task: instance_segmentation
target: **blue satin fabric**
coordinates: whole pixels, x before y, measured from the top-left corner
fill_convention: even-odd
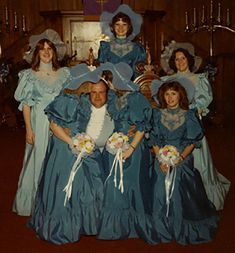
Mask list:
[[[144,138],[138,145],[132,155],[123,163],[124,177],[124,191],[122,194],[119,189],[114,187],[114,173],[108,178],[105,184],[104,195],[104,200],[100,218],[100,223],[98,235],[98,239],[109,240],[114,240],[132,238],[141,238],[149,243],[153,243],[153,234],[151,218],[152,204],[152,184],[151,157],[150,152],[145,140]],[[151,128],[150,121],[152,110],[146,98],[141,94],[137,92],[127,94],[126,101],[124,99],[122,105],[115,98],[108,105],[111,117],[114,119],[115,127],[114,131],[122,132],[126,135],[131,125],[136,125],[136,130],[143,131],[147,131]],[[111,167],[115,156],[111,154],[106,150],[104,150],[103,157],[104,165],[107,176],[110,172]],[[118,183],[121,175],[117,174],[117,181]]]
[[[110,42],[102,41],[100,43],[100,47],[98,53],[98,58],[99,62],[105,63],[106,62],[110,62],[114,64],[121,62],[123,62],[127,63],[131,67],[133,71],[133,75],[132,79],[134,80],[140,73],[139,74],[136,68],[136,65],[141,62],[146,62],[146,53],[144,48],[140,43],[132,42],[124,39],[116,39]],[[120,47],[121,52],[119,55],[111,50],[111,44],[116,44],[117,47]],[[122,52],[121,45],[127,43],[130,44],[128,45],[129,51],[125,52]]]
[[[77,157],[71,151],[67,143],[62,141],[55,136],[51,136],[43,166],[42,172],[36,199],[36,205],[31,219],[28,225],[35,230],[40,238],[56,244],[63,244],[71,242],[75,242],[79,240],[81,235],[93,235],[97,234],[97,228],[99,220],[99,215],[103,199],[103,189],[104,175],[102,157],[98,147],[92,154],[87,157],[82,159],[82,164],[78,170],[74,179],[71,197],[64,207],[65,193],[63,190],[68,181],[71,169]],[[79,132],[84,132],[88,123],[91,111],[90,109],[91,105],[88,96],[83,96],[80,98],[75,95],[63,94],[55,99],[46,109],[48,117],[59,125],[71,129],[71,136]]]
[[[218,217],[214,206],[207,197],[199,171],[194,168],[193,157],[191,153],[176,169],[176,175],[175,184],[172,197],[170,201],[169,214],[167,217],[167,211],[165,187],[165,176],[167,175],[160,170],[158,159],[155,160],[155,177],[154,188],[153,211],[153,218],[155,230],[158,238],[161,242],[168,242],[175,240],[181,244],[196,244],[210,241],[214,238],[218,224]],[[162,122],[162,114],[160,109],[154,109],[153,116],[154,123],[153,124],[154,128],[151,134],[152,142],[161,147],[168,144],[176,146],[181,153],[187,145],[199,142],[203,135],[201,127],[193,111],[190,110],[185,113],[185,122],[173,131],[170,131]]]

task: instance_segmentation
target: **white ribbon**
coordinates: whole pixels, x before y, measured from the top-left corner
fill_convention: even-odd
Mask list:
[[[169,166],[165,179],[165,187],[166,199],[167,211],[166,215],[168,218],[169,210],[170,200],[172,196],[175,184],[176,172],[176,166],[172,165],[174,166]]]
[[[64,191],[67,193],[65,195],[64,206],[66,206],[66,202],[70,199],[72,192],[72,188],[74,179],[76,174],[82,163],[81,160],[84,154],[82,151],[77,157],[76,161],[74,163],[70,173],[69,179],[67,184],[63,190]],[[79,163],[79,167],[78,165]]]
[[[124,161],[122,155],[122,150],[120,147],[117,151],[116,155],[115,155],[113,163],[109,174],[105,182],[106,183],[108,179],[112,174],[114,168],[114,177],[113,182],[114,180],[114,186],[117,187],[117,176],[118,166],[119,164],[120,179],[119,183],[118,188],[121,192],[122,193],[124,192],[123,175],[123,163]]]

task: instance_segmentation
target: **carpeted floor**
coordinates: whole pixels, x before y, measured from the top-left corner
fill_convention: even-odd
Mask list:
[[[221,220],[218,232],[214,241],[210,243],[198,245],[183,246],[179,245],[174,242],[167,244],[161,244],[153,246],[149,245],[140,239],[132,239],[120,241],[99,241],[92,237],[84,237],[77,243],[58,246],[52,244],[41,240],[37,238],[34,232],[26,227],[27,217],[22,217],[18,216],[11,211],[12,204],[16,190],[19,175],[21,168],[24,149],[24,129],[12,130],[4,126],[0,127],[0,138],[1,142],[0,149],[0,166],[1,170],[0,185],[0,252],[5,253],[68,253],[72,252],[81,253],[133,253],[131,252],[140,253],[202,253],[230,253],[235,252],[235,216],[234,212],[235,206],[235,194],[233,184],[235,180],[235,137],[234,124],[229,126],[220,127],[208,124],[206,127],[207,136],[214,160],[219,172],[228,178],[232,181],[232,186],[226,200],[225,208],[220,213]]]

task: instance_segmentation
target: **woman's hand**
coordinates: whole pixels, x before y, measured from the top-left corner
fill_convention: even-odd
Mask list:
[[[26,143],[33,145],[35,141],[35,135],[32,130],[33,129],[30,129],[26,130]]]
[[[167,173],[167,172],[169,168],[170,167],[166,164],[160,163],[160,168],[162,172]]]
[[[129,158],[131,156],[135,149],[131,146],[129,146],[129,148],[124,152],[123,153],[123,159],[125,160]]]

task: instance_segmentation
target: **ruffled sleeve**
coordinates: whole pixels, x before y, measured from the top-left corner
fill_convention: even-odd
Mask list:
[[[129,121],[130,119],[130,124],[134,124],[136,126],[136,130],[147,132],[151,129],[151,125],[150,121],[152,116],[152,109],[150,103],[144,95],[138,92],[134,92],[129,95],[130,96],[129,105],[130,114]]]
[[[151,122],[152,124],[152,128],[150,132],[149,144],[150,146],[154,146],[156,145],[160,147],[163,146],[161,139],[162,140],[159,129],[161,117],[161,113],[159,109],[156,108],[154,109],[153,110]]]
[[[142,63],[142,64],[146,62],[147,55],[146,54],[145,48],[139,43],[134,43],[134,47],[133,52],[134,58],[132,64],[134,65],[132,66],[134,73],[134,78],[135,78],[141,74],[138,71],[138,64]]]
[[[79,103],[79,97],[76,95],[63,93],[55,98],[53,102],[52,102],[46,107],[45,112],[47,114],[49,121],[53,121],[57,124],[62,127],[73,128],[74,124],[76,124],[77,120],[78,111]]]
[[[188,110],[186,116],[186,126],[187,132],[184,141],[185,142],[185,146],[192,144],[195,144],[197,148],[198,145],[199,147],[199,143],[202,138],[204,134],[203,129],[201,125],[201,123],[196,115],[196,111],[194,110]]]
[[[33,98],[33,83],[31,79],[32,79],[32,71],[31,69],[27,69],[19,72],[18,77],[19,75],[19,80],[18,85],[15,92],[14,96],[17,101],[20,102],[18,109],[21,110],[23,109],[23,105],[33,106],[35,103],[35,102]]]
[[[110,47],[109,42],[104,41],[100,41],[100,46],[98,52],[98,61],[103,63],[108,61],[107,56],[109,55]]]
[[[212,101],[213,100],[213,96],[212,89],[206,74],[204,73],[200,73],[202,74],[196,74],[198,75],[197,82],[195,86],[195,92],[194,99],[191,105],[190,104],[190,108],[199,108],[203,110],[203,116],[204,116],[209,112],[208,108],[207,108]]]

